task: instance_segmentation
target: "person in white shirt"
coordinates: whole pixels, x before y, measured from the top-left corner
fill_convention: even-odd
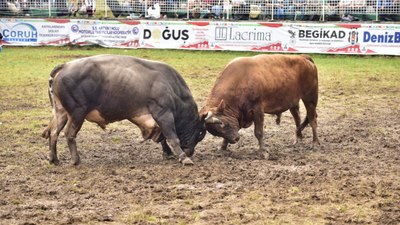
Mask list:
[[[96,10],[96,1],[94,0],[85,0],[85,4],[87,8],[87,11],[88,17],[92,17],[94,14]]]

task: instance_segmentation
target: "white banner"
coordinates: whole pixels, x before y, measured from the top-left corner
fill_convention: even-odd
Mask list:
[[[353,54],[400,55],[400,24],[314,23],[287,23],[253,22],[198,21],[166,21],[144,20],[118,20],[114,21],[102,20],[50,19],[20,19],[0,18],[0,31],[3,36],[2,44],[20,46],[62,45],[71,44],[80,45],[97,44],[105,47],[124,48],[190,49],[197,50],[228,50],[270,52],[321,53],[334,54]]]

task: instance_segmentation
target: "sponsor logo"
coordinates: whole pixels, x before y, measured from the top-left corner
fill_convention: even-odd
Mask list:
[[[293,38],[295,38],[296,34],[296,32],[292,30],[288,30],[288,32],[290,35],[291,40]]]
[[[298,36],[299,38],[314,39],[342,39],[346,37],[346,32],[341,30],[328,30],[324,29],[314,30],[306,30],[300,29],[302,30],[298,30]]]
[[[358,32],[357,30],[353,30],[349,32],[348,42],[352,44],[350,45],[353,45],[357,43],[358,43]]]
[[[368,31],[365,31],[363,34],[363,42],[368,43],[368,42],[373,43],[400,43],[400,32],[391,32],[393,33],[386,32],[383,34],[375,34]]]
[[[215,30],[215,40],[222,41],[271,41],[271,32],[261,31],[260,31],[255,28],[253,30],[249,31],[239,30],[234,27],[216,27]]]
[[[296,43],[296,31],[290,30],[288,30],[288,32],[290,35],[289,43],[292,45],[295,45]]]
[[[135,36],[136,35],[139,33],[139,28],[138,27],[134,27],[132,30],[132,32]]]
[[[37,42],[38,38],[38,34],[37,30],[33,25],[26,23],[19,23],[8,29],[3,29],[3,37],[5,41],[10,42]]]
[[[149,39],[151,38],[159,40],[159,39],[168,40],[188,40],[189,38],[189,30],[183,29],[184,30],[178,29],[169,29],[169,27],[165,27],[165,29],[164,30],[156,29],[152,30],[148,29],[144,29],[143,32],[143,38],[145,39]]]
[[[79,26],[75,24],[71,26],[71,31],[75,33],[79,32]]]

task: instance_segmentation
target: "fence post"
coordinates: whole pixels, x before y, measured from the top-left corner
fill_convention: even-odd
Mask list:
[[[53,0],[48,0],[48,7],[49,13],[49,17],[51,17],[51,1]]]
[[[189,0],[187,0],[187,5],[186,3],[187,7],[187,18],[188,20],[190,15],[189,12],[190,14],[189,10],[190,12]]]
[[[375,11],[376,17],[376,21],[380,20],[379,19],[378,10],[379,4],[379,0],[376,0],[376,13]]]
[[[108,14],[107,7],[107,0],[104,0],[104,6],[105,16],[106,18]]]
[[[148,1],[146,0],[145,1],[145,11],[144,12],[145,18],[148,18],[148,6],[147,8],[148,4],[147,6]]]
[[[271,19],[273,22],[274,18],[274,0],[272,1],[271,10]]]
[[[325,22],[325,12],[326,0],[323,0],[322,9],[322,21]]]

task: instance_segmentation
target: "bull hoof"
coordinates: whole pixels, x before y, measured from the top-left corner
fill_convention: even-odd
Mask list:
[[[194,164],[192,160],[189,158],[187,157],[182,160],[181,161],[181,162],[184,166],[189,165],[194,165]]]
[[[276,154],[266,153],[265,154],[265,159],[273,161],[278,160],[278,158]]]
[[[56,165],[56,166],[60,164],[60,161],[56,158],[54,159],[50,159],[49,162],[51,164]]]
[[[302,145],[303,143],[303,138],[301,137],[296,137],[294,141],[293,142],[293,146]]]
[[[163,159],[166,160],[176,159],[175,155],[171,154],[169,154],[163,153]]]
[[[259,157],[263,159],[270,160],[276,160],[278,159],[277,155],[263,150],[261,150],[259,151],[255,154]]]
[[[222,151],[229,151],[227,146],[221,146],[219,150]]]
[[[73,161],[72,165],[75,166],[76,166],[80,165],[81,161],[79,157],[78,159],[73,160]]]
[[[315,141],[317,142],[313,142],[312,147],[313,150],[317,150],[320,146],[321,145],[319,141]]]

